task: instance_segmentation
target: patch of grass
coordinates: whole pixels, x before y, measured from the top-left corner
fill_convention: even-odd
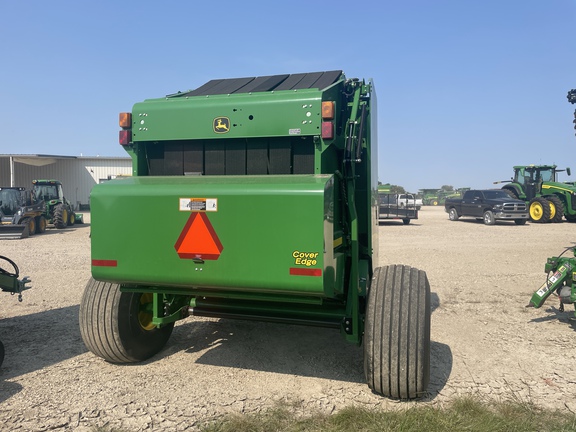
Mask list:
[[[297,432],[348,432],[352,431],[371,432],[443,432],[447,431],[494,432],[563,432],[576,431],[576,415],[571,413],[540,409],[528,403],[513,402],[487,402],[472,398],[460,398],[444,409],[427,405],[420,405],[401,411],[387,411],[357,407],[346,408],[332,415],[315,413],[304,417],[297,414],[293,409],[282,407],[267,410],[259,414],[233,415],[226,416],[213,423],[205,425],[201,430],[205,432],[267,432],[274,431]]]

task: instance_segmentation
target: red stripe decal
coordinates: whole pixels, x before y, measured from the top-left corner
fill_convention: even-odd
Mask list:
[[[113,267],[117,267],[117,260],[99,260],[93,259],[92,262],[92,266],[96,266]]]
[[[313,268],[290,268],[290,275],[309,276],[320,276],[322,275],[322,271],[321,269]]]

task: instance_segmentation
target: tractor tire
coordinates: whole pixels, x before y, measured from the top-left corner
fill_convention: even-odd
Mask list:
[[[576,215],[567,215],[569,214],[565,215],[567,221],[571,223],[576,223]]]
[[[68,222],[68,226],[73,226],[75,223],[75,213],[73,211],[69,211]]]
[[[36,234],[40,234],[45,232],[47,226],[47,222],[45,217],[43,216],[37,216],[36,218],[35,216],[36,227],[35,232]]]
[[[81,300],[79,314],[80,332],[86,347],[93,353],[112,363],[131,363],[145,360],[155,355],[164,347],[172,332],[174,323],[159,327],[151,323],[152,315],[149,310],[152,306],[152,294],[143,293],[121,292],[119,284],[97,281],[90,277]]]
[[[546,223],[550,222],[551,218],[551,207],[549,201],[542,197],[536,197],[531,200],[529,204],[529,214],[531,222],[540,223]]]
[[[492,211],[488,210],[489,211],[485,211],[483,215],[483,220],[485,225],[494,225],[496,224],[496,220]]]
[[[56,228],[61,229],[66,228],[69,219],[68,214],[68,209],[62,204],[60,204],[55,207],[53,215],[53,223]]]
[[[20,222],[20,225],[24,225],[27,224],[29,229],[29,236],[35,235],[36,231],[36,223],[35,218],[31,217],[25,217],[27,218],[23,218]]]
[[[430,286],[425,272],[405,265],[391,265],[377,268],[374,273],[368,295],[365,322],[364,351],[364,370],[367,383],[374,392],[387,397],[402,399],[413,399],[424,395],[430,379],[430,323],[431,319],[430,300]]]
[[[551,209],[551,223],[560,223],[563,221],[564,211],[564,205],[561,199],[554,195],[552,196],[548,196],[545,198],[549,201]]]
[[[450,221],[458,221],[460,216],[455,208],[450,208],[448,215]]]
[[[520,199],[516,191],[511,189],[504,189],[508,194],[511,198],[516,199]]]

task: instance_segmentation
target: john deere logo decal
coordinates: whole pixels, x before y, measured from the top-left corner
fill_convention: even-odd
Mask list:
[[[229,132],[230,122],[229,118],[225,117],[218,117],[214,119],[213,124],[213,129],[215,133],[225,133]]]

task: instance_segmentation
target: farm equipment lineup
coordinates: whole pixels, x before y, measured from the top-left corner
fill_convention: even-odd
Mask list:
[[[71,203],[64,196],[61,182],[54,180],[33,180],[33,186],[31,190],[21,187],[0,187],[0,239],[19,239],[44,232],[49,224],[53,224],[55,228],[62,229],[77,223],[83,223],[83,215],[74,213]]]
[[[372,391],[390,397],[405,399],[425,395],[430,373],[430,287],[425,271],[403,265],[378,266],[378,228],[376,102],[373,82],[348,78],[340,71],[211,80],[197,89],[135,103],[131,112],[120,114],[120,143],[133,160],[133,176],[95,185],[91,194],[91,275],[81,300],[79,321],[82,338],[89,350],[113,364],[144,361],[161,351],[171,334],[175,322],[190,315],[276,322],[338,329],[346,341],[363,346],[365,377]],[[150,229],[150,218],[142,218],[142,209],[151,207],[162,211],[162,222]]]
[[[13,261],[6,257],[0,255],[0,291],[18,295],[18,301],[22,301],[22,292],[27,289],[32,288],[26,285],[31,282],[27,276],[19,280],[19,268]],[[4,346],[0,340],[0,367],[4,359],[5,349],[4,351]]]

